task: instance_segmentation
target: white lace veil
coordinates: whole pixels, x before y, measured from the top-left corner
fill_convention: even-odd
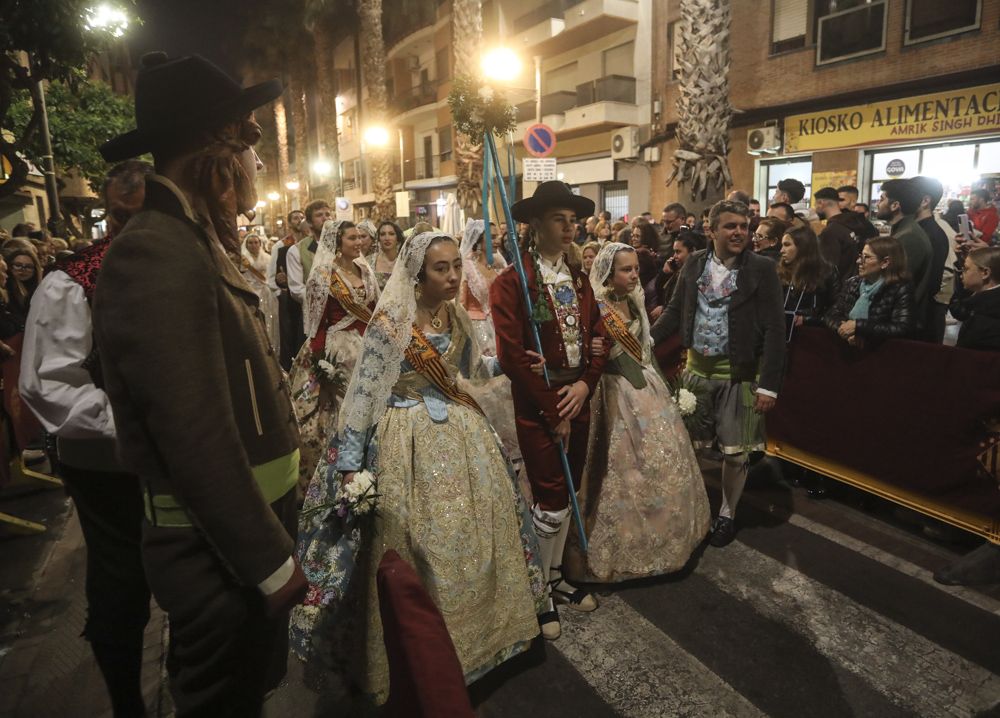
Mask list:
[[[392,273],[386,284],[369,326],[365,333],[362,350],[347,388],[338,423],[338,434],[347,429],[362,433],[377,423],[385,411],[387,400],[400,375],[400,365],[411,339],[411,330],[416,314],[416,301],[414,291],[428,248],[435,239],[444,238],[454,241],[450,236],[439,232],[425,232],[407,239],[401,249]],[[455,313],[470,341],[474,341],[467,314],[457,307]],[[478,358],[478,347],[473,345],[473,357]]]
[[[483,237],[485,230],[484,220],[468,220],[462,239],[460,250],[463,261],[463,278],[467,285],[468,289],[476,299],[487,317],[490,313],[489,294],[489,286],[479,270],[477,263],[478,254],[485,251],[485,246],[476,251],[475,246]],[[493,265],[498,272],[507,266],[506,261],[495,251]]]
[[[377,240],[377,226],[369,219],[365,219],[356,224],[360,232],[362,231],[369,235],[373,240]]]
[[[599,251],[589,274],[589,278],[596,300],[605,302],[612,289],[604,284],[611,276],[616,255],[620,252],[625,251],[635,252],[634,248],[626,244],[618,242],[610,242],[603,245]],[[641,283],[639,282],[629,295],[632,300],[641,325],[640,334],[640,342],[643,353],[643,363],[648,364],[651,360],[651,341],[649,320],[645,310],[644,292]]]
[[[332,274],[336,271],[337,237],[343,220],[327,220],[323,226],[319,244],[307,282],[303,311],[305,333],[308,339],[312,339],[319,328],[327,302]],[[378,284],[365,258],[361,256],[354,260],[354,264],[359,266],[369,301],[378,295]]]

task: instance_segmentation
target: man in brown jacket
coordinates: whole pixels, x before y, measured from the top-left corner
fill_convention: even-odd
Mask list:
[[[178,716],[259,716],[265,693],[276,687],[285,670],[288,609],[302,598],[307,583],[293,555],[297,497],[298,438],[285,380],[269,343],[257,297],[224,252],[237,246],[236,214],[254,207],[257,161],[252,146],[261,136],[251,110],[280,96],[281,84],[274,81],[244,89],[202,57],[171,59],[156,53],[143,59],[136,90],[137,129],[105,144],[100,151],[110,162],[152,151],[157,173],[147,179],[145,204],[108,249],[97,285],[94,326],[106,390],[112,405],[121,463],[142,481],[146,511],[143,533],[143,560],[153,595],[169,616],[171,630],[168,669]]]

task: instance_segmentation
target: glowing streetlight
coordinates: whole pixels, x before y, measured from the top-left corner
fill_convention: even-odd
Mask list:
[[[380,126],[371,126],[366,129],[363,136],[366,144],[376,147],[384,147],[388,145],[390,136],[388,129]]]
[[[89,30],[106,32],[115,38],[122,38],[129,25],[128,17],[124,11],[106,4],[102,4],[94,8],[88,8],[85,12],[84,22]]]
[[[332,167],[331,163],[323,159],[319,159],[314,162],[312,166],[313,171],[317,176],[326,177],[330,175],[332,171]]]
[[[267,194],[267,199],[273,202],[279,200],[282,196],[276,191],[272,191]]]
[[[262,200],[259,200],[256,204],[256,209],[260,209],[266,206],[266,202]]]
[[[500,47],[484,53],[481,59],[481,68],[485,78],[504,82],[508,82],[514,79],[520,74],[522,66],[521,60],[513,50],[504,47]]]
[[[289,191],[295,191],[299,189],[300,183],[296,180],[289,180],[285,185]]]

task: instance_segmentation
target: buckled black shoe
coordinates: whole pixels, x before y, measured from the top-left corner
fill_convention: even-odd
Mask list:
[[[561,635],[561,625],[557,609],[553,604],[552,609],[543,613],[538,616],[538,621],[541,633],[544,639],[552,641],[557,640]]]
[[[575,587],[564,580],[561,574],[561,567],[551,569],[553,577],[549,584],[552,598],[556,605],[564,605],[573,610],[581,612],[590,612],[596,610],[599,604],[595,596],[586,590]]]
[[[709,541],[710,544],[715,547],[724,547],[728,545],[735,539],[736,531],[733,519],[726,517],[720,516],[715,519]]]

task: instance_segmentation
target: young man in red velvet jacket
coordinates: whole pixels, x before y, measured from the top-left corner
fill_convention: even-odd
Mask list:
[[[570,500],[557,442],[562,442],[567,452],[575,487],[579,484],[586,455],[589,430],[589,399],[604,369],[606,357],[591,354],[591,339],[603,336],[602,320],[589,283],[580,270],[567,264],[565,250],[574,241],[577,218],[594,214],[594,202],[573,194],[564,182],[543,182],[531,197],[517,202],[510,208],[514,219],[531,225],[534,238],[533,248],[520,247],[538,327],[551,386],[529,368],[533,362],[526,349],[535,347],[531,324],[518,274],[512,267],[504,271],[491,285],[490,300],[496,332],[498,359],[511,380],[517,433],[534,499],[533,522],[539,539],[542,563],[547,573],[552,599],[576,610],[591,611],[598,606],[593,596],[562,581],[561,568],[563,550],[570,527]],[[540,619],[543,636],[552,641],[561,634],[555,604]]]

